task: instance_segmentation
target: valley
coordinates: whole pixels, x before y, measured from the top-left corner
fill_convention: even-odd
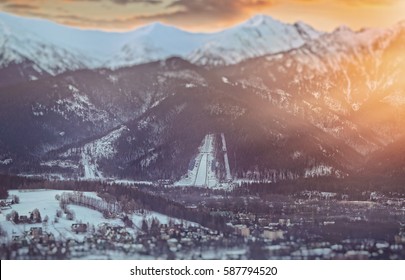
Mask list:
[[[405,84],[403,78],[405,71],[405,23],[400,22],[388,28],[353,30],[343,26],[329,32],[318,31],[303,22],[283,23],[268,16],[258,15],[223,31],[210,33],[191,33],[158,22],[127,32],[112,32],[81,30],[56,24],[49,21],[24,18],[0,12],[0,229],[0,259],[404,259],[405,233]]]

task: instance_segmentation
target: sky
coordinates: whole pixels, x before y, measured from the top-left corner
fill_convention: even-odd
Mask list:
[[[6,12],[24,16],[44,18],[68,25],[89,29],[99,29],[111,31],[125,31],[156,21],[179,27],[183,29],[198,32],[210,32],[227,28],[243,21],[256,14],[266,14],[284,22],[292,23],[298,21],[303,21],[322,31],[330,31],[341,25],[346,25],[356,30],[366,27],[387,27],[405,19],[405,0],[0,0],[0,10]]]

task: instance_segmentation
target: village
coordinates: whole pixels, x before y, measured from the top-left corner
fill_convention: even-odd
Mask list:
[[[85,193],[43,190],[34,191],[10,191],[10,197],[0,201],[1,206],[0,235],[1,246],[0,259],[405,259],[405,236],[404,203],[403,199],[388,198],[371,192],[369,202],[333,201],[333,196],[317,192],[309,193],[304,192],[293,199],[295,203],[289,206],[284,203],[272,205],[274,213],[283,213],[278,215],[252,213],[248,210],[235,212],[224,209],[212,209],[210,215],[220,217],[226,222],[225,230],[211,229],[191,221],[182,220],[149,211],[138,211],[130,215],[122,211],[119,206],[104,201],[94,193]],[[378,205],[385,208],[389,207],[391,213],[397,211],[398,217],[388,224],[392,231],[367,236],[367,226],[368,215],[382,210],[369,205]],[[319,212],[316,207],[328,210],[326,215],[305,215],[305,213]],[[350,216],[343,217],[339,211],[352,211]],[[88,204],[74,205],[72,201],[84,201]],[[195,208],[200,206],[190,204],[187,208]],[[43,205],[39,197],[48,202]],[[304,199],[305,196],[311,196],[311,200]],[[328,214],[331,210],[336,216]],[[69,199],[70,203],[65,203],[65,199]]]

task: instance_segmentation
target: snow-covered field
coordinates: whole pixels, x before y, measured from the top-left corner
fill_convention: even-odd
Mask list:
[[[42,227],[46,232],[54,234],[55,238],[64,240],[68,238],[80,241],[86,237],[86,234],[77,234],[72,232],[71,225],[75,223],[84,223],[93,226],[97,229],[98,225],[105,223],[115,226],[124,226],[124,224],[119,218],[109,219],[104,218],[101,212],[84,207],[75,205],[68,205],[68,209],[73,211],[75,216],[74,220],[67,220],[65,213],[55,223],[56,213],[60,209],[59,202],[55,197],[64,193],[73,193],[73,191],[53,190],[43,190],[13,190],[9,191],[9,195],[17,195],[20,199],[20,204],[13,204],[11,209],[2,209],[0,215],[0,224],[2,229],[7,233],[7,237],[0,237],[0,242],[7,242],[11,240],[12,236],[16,235],[21,236],[25,231],[29,231],[31,227]],[[20,215],[30,216],[30,213],[35,209],[39,209],[43,221],[46,215],[49,219],[47,223],[27,224],[16,224],[6,220],[6,215],[10,213],[14,210]],[[147,211],[145,214],[139,214],[133,213],[130,217],[134,223],[135,228],[127,231],[131,233],[136,234],[144,218],[150,221],[154,218],[158,219],[160,223],[166,224],[171,219],[175,222],[181,222],[178,220],[156,212]],[[100,199],[95,192],[83,192],[84,196]]]
[[[43,227],[44,230],[50,233],[53,233],[55,237],[63,239],[70,238],[80,240],[84,239],[84,235],[77,235],[72,233],[71,229],[71,225],[77,222],[88,223],[96,226],[104,222],[112,224],[123,225],[122,221],[118,219],[105,219],[100,212],[80,206],[70,205],[67,207],[75,213],[75,217],[74,221],[66,219],[66,215],[64,215],[55,222],[56,212],[60,209],[59,202],[55,197],[56,195],[60,195],[65,192],[71,193],[74,191],[44,190],[12,190],[8,192],[11,195],[17,195],[20,199],[20,203],[12,205],[12,209],[3,209],[0,218],[0,225],[8,234],[7,238],[10,238],[14,235],[21,235],[32,227]],[[40,211],[43,220],[47,215],[49,219],[47,224],[42,223],[34,224],[15,224],[9,221],[6,221],[6,215],[14,210],[20,215],[30,216],[30,212],[35,209]],[[85,192],[84,195],[98,198],[96,193]]]

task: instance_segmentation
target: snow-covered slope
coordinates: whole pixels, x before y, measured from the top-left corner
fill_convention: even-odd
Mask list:
[[[195,63],[202,65],[214,65],[233,64],[252,57],[284,51],[301,46],[308,41],[319,37],[321,33],[302,23],[297,23],[293,25],[285,24],[263,15],[254,17],[246,22],[224,31],[213,33],[191,33],[169,26],[158,23],[154,23],[128,32],[108,32],[78,29],[64,26],[45,20],[19,17],[0,12],[0,68],[6,67],[12,63],[32,63],[35,70],[39,73],[45,73],[53,75],[69,70],[105,67],[114,69],[168,58],[174,56],[186,58]]]
[[[194,50],[202,45],[210,39],[211,35],[199,33],[192,33],[181,30],[174,27],[165,25],[160,23],[153,23],[128,33],[126,41],[114,55],[108,59],[104,66],[106,66],[113,69],[125,66],[130,66],[152,61],[163,60],[172,56],[185,57]]]
[[[215,34],[201,47],[193,51],[188,57],[190,61],[202,65],[224,65],[235,64],[249,58],[286,51],[299,47],[311,40],[318,38],[322,33],[315,30],[311,27],[301,22],[298,22],[292,25],[283,23],[265,15],[258,15],[245,22],[234,27]]]
[[[35,70],[39,73],[45,72],[49,74],[57,74],[65,71],[98,66],[97,59],[92,51],[86,52],[85,49],[88,45],[83,41],[78,40],[79,35],[85,35],[82,31],[78,31],[43,20],[29,19],[22,18],[0,13],[0,67],[3,68],[12,63],[18,64],[25,63],[33,63]]]

